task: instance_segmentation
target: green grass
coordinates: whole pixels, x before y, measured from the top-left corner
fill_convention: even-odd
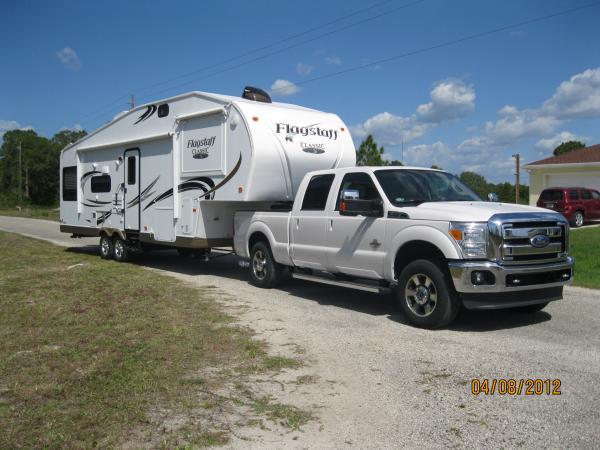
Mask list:
[[[170,448],[189,448],[226,444],[230,432],[196,419],[198,409],[222,408],[224,404],[244,406],[256,415],[247,417],[249,422],[262,416],[296,429],[311,419],[311,415],[292,406],[279,404],[254,393],[249,374],[272,374],[283,368],[299,367],[299,361],[269,355],[265,344],[252,338],[251,331],[234,325],[216,302],[217,290],[186,287],[179,281],[153,273],[137,266],[101,260],[98,256],[72,253],[43,242],[0,232],[0,448],[108,448],[126,444],[135,448],[150,446]],[[178,429],[160,430],[156,422],[156,411],[166,411],[166,416],[190,418]],[[222,389],[233,385],[226,397],[221,395]],[[218,412],[204,416],[220,416]]]
[[[16,208],[0,208],[0,215],[8,216],[29,218],[42,219],[57,221],[59,220],[59,207],[32,207],[26,206],[19,210]]]
[[[579,229],[570,233],[570,237],[571,255],[575,257],[575,273],[573,285],[589,288],[600,289],[600,227]]]

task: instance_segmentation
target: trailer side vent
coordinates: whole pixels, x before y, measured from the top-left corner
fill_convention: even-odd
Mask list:
[[[259,102],[272,103],[270,96],[267,92],[259,88],[248,86],[246,86],[243,91],[242,98]]]

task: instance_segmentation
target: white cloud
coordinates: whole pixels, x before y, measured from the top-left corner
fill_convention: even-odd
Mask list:
[[[79,70],[81,67],[81,63],[79,58],[77,54],[71,47],[66,47],[55,53],[62,64],[66,67],[73,70]]]
[[[311,74],[314,69],[314,66],[312,65],[301,63],[297,63],[296,68],[296,73],[299,75],[303,76],[307,76]]]
[[[430,125],[419,123],[414,116],[408,117],[397,116],[388,112],[382,112],[366,120],[364,123],[351,127],[351,132],[355,138],[363,138],[370,134],[374,136],[377,142],[384,145],[389,145],[393,146],[400,145],[404,142],[409,142],[423,136]]]
[[[564,137],[572,136],[569,132],[564,132],[551,136],[563,122],[575,118],[583,118],[600,117],[600,68],[586,70],[561,83],[553,95],[538,108],[519,110],[515,105],[506,105],[498,111],[498,117],[496,121],[488,121],[485,125],[485,133],[480,136],[476,136],[466,139],[459,145],[459,149],[490,147],[502,147],[513,146],[518,143],[521,139],[535,137],[539,139],[536,147],[543,149],[551,148],[555,141]]]
[[[33,130],[33,127],[30,125],[23,127],[16,121],[12,120],[6,121],[8,120],[0,120],[0,137],[2,137],[3,136],[5,132],[18,129],[21,130]]]
[[[549,138],[544,139],[540,139],[536,144],[536,148],[547,151],[552,150],[562,143],[574,140],[582,141],[586,138],[579,137],[572,133],[567,131],[563,131]]]
[[[418,106],[415,113],[405,117],[395,115],[389,112],[382,112],[351,128],[352,133],[355,138],[363,138],[369,134],[373,135],[380,144],[394,146],[410,142],[421,137],[431,128],[444,122],[458,119],[464,117],[474,110],[475,104],[475,92],[473,87],[464,85],[461,81],[449,79],[435,84],[430,93],[430,102]]]
[[[431,101],[425,104],[422,104],[417,107],[417,114],[423,121],[437,123],[450,120],[458,119],[466,116],[474,111],[476,94],[472,86],[465,85],[462,81],[458,80],[449,79],[436,84],[430,93]]]
[[[600,68],[588,69],[581,73],[574,75],[567,81],[562,82],[552,97],[545,102],[542,108],[543,113],[562,119],[587,117],[587,118],[600,116]]]
[[[335,55],[330,55],[332,56],[326,56],[324,59],[327,64],[332,65],[338,65],[338,66],[342,64],[342,60],[339,56]]]
[[[77,123],[72,126],[66,126],[62,127],[59,131],[82,131],[83,129],[82,125]]]
[[[278,79],[271,85],[271,93],[275,95],[282,96],[290,96],[300,92],[301,89],[297,85],[290,81],[282,79]]]

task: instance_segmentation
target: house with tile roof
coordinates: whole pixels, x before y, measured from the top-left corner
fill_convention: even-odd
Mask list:
[[[600,144],[572,151],[558,156],[554,156],[527,164],[524,167],[530,175],[530,189],[529,201],[530,205],[535,205],[542,191],[547,188],[556,187],[582,187],[600,190]]]

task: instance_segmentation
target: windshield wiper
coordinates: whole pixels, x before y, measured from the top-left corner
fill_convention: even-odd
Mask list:
[[[393,203],[397,206],[399,206],[412,205],[417,206],[421,204],[422,203],[431,201],[432,200],[424,199],[410,199],[412,200],[397,201]]]

